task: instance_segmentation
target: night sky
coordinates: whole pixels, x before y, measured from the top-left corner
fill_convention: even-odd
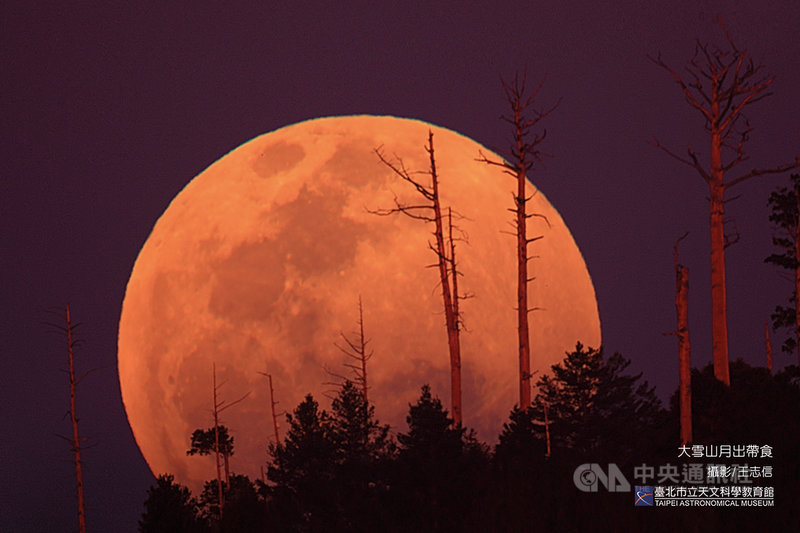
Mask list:
[[[0,188],[0,312],[3,437],[0,441],[0,523],[6,531],[64,531],[76,524],[73,468],[68,444],[56,435],[70,433],[65,341],[43,323],[54,319],[47,311],[69,304],[80,327],[79,370],[97,369],[82,382],[77,400],[82,431],[94,446],[85,453],[85,481],[89,530],[135,532],[147,488],[154,480],[132,437],[120,396],[116,362],[116,334],[125,287],[139,250],[170,201],[191,179],[219,157],[257,135],[313,117],[348,114],[385,114],[421,119],[462,133],[489,147],[505,148],[510,132],[499,116],[507,111],[499,80],[525,67],[532,82],[547,78],[538,101],[545,107],[562,98],[561,106],[547,119],[546,168],[530,176],[564,218],[584,256],[597,291],[605,350],[622,352],[666,400],[677,385],[677,340],[662,334],[675,328],[672,243],[687,230],[680,257],[690,271],[690,323],[694,366],[710,363],[710,311],[707,187],[696,173],[645,143],[654,136],[681,153],[689,145],[708,156],[701,116],[687,105],[671,77],[645,57],[661,51],[666,62],[680,69],[693,54],[696,40],[724,42],[715,20],[721,12],[735,41],[776,77],[770,97],[746,110],[754,129],[743,170],[791,162],[800,151],[799,53],[800,6],[793,0],[756,2],[629,2],[508,2],[492,7],[479,2],[390,5],[350,1],[347,9],[332,10],[323,3],[235,8],[206,2],[71,7],[63,3],[5,3],[0,9],[0,106],[2,165]],[[773,251],[767,205],[768,193],[789,180],[786,174],[757,178],[733,189],[727,211],[740,233],[740,242],[727,250],[730,357],[761,365],[764,360],[764,322],[777,304],[785,304],[792,288],[785,274],[762,260]],[[782,333],[773,333],[777,368],[797,361],[779,350]]]

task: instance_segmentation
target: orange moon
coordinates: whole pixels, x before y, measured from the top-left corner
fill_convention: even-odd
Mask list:
[[[122,397],[136,441],[154,474],[171,473],[194,489],[215,476],[212,458],[186,455],[193,429],[212,427],[212,364],[216,364],[220,398],[231,402],[249,392],[245,400],[222,413],[221,422],[229,427],[236,443],[230,469],[255,477],[267,459],[266,447],[272,438],[268,384],[260,372],[271,372],[280,409],[291,412],[308,392],[327,408],[330,377],[325,368],[345,374],[346,358],[335,345],[357,328],[359,295],[363,302],[365,332],[374,354],[368,365],[369,391],[379,419],[401,433],[406,430],[405,415],[425,382],[449,406],[449,359],[441,296],[434,256],[427,243],[432,238],[430,225],[401,215],[378,216],[368,211],[395,206],[393,202],[420,203],[416,192],[381,163],[373,150],[381,146],[387,158],[399,157],[411,172],[429,169],[424,149],[429,129],[433,132],[442,203],[462,215],[457,224],[469,242],[459,242],[456,252],[461,272],[459,291],[473,296],[460,304],[466,330],[462,332],[463,419],[483,440],[494,441],[519,395],[516,320],[516,251],[510,212],[515,181],[499,168],[475,161],[480,152],[501,159],[474,141],[455,132],[417,120],[380,116],[347,116],[308,120],[260,136],[229,152],[192,180],[176,197],[158,221],[135,262],[123,303],[118,338],[118,364]],[[531,246],[530,283],[532,367],[543,374],[578,342],[599,347],[601,336],[596,296],[585,262],[561,216],[533,185],[529,210],[548,219],[530,218],[529,236],[544,235]]]

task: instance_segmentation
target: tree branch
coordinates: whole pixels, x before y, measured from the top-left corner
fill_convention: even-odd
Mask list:
[[[695,169],[707,183],[710,181],[710,176],[705,170],[699,162],[696,154],[691,147],[686,149],[690,159],[686,159],[676,154],[661,144],[655,136],[652,141],[647,141],[650,145],[660,149],[673,158]]]
[[[800,155],[796,155],[795,162],[768,169],[754,169],[747,173],[737,178],[736,178],[725,184],[725,188],[728,189],[742,182],[757,176],[768,174],[772,174],[781,173],[800,167]]]

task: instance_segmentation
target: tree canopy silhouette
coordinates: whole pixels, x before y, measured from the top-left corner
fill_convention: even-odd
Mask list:
[[[617,352],[605,359],[602,349],[592,349],[577,342],[575,350],[567,354],[562,362],[552,366],[552,375],[543,376],[537,383],[538,392],[533,402],[536,426],[541,440],[545,439],[545,408],[547,408],[550,437],[554,454],[569,452],[570,456],[607,457],[618,463],[640,451],[643,444],[664,421],[664,412],[654,390],[646,381],[641,381],[641,374],[631,375],[623,374],[631,362]]]
[[[469,432],[450,418],[438,397],[433,397],[429,385],[424,385],[417,403],[411,405],[407,416],[408,432],[398,434],[399,448],[393,485],[398,514],[405,517],[408,529],[421,531],[464,530],[475,504],[479,501],[483,485],[477,481],[483,477],[488,458],[486,448],[476,440],[473,432]]]
[[[200,511],[198,503],[188,488],[174,481],[174,476],[170,474],[161,474],[157,479],[155,484],[148,489],[147,499],[144,504],[144,511],[139,522],[139,532],[144,533],[172,533],[176,532],[197,533],[208,531],[208,525],[200,516]]]
[[[800,344],[798,340],[800,336],[800,309],[797,305],[797,296],[800,286],[800,174],[792,174],[790,178],[790,187],[782,186],[770,194],[768,201],[771,212],[768,219],[776,225],[776,232],[772,239],[773,245],[779,248],[780,252],[772,254],[766,258],[765,262],[771,263],[791,271],[793,275],[793,289],[789,299],[790,305],[786,306],[777,305],[771,317],[775,329],[787,329],[791,332],[782,345],[782,350],[788,353],[797,350],[798,363],[800,366]]]

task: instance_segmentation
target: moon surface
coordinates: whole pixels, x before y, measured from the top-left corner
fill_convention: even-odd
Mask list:
[[[359,296],[362,300],[364,329],[374,355],[368,364],[369,393],[379,419],[397,432],[406,431],[405,415],[425,382],[449,406],[449,358],[441,292],[433,253],[427,245],[432,239],[432,225],[402,215],[378,216],[369,211],[394,207],[394,202],[420,204],[418,193],[378,160],[375,148],[413,172],[429,170],[425,146],[429,129],[433,134],[442,205],[459,213],[455,222],[464,241],[457,242],[456,256],[461,274],[458,291],[472,296],[461,302],[463,419],[482,439],[493,442],[518,399],[518,354],[516,324],[516,244],[510,211],[515,181],[498,167],[475,161],[480,152],[502,160],[466,136],[421,121],[382,116],[347,116],[310,120],[264,134],[236,148],[199,174],[178,194],[158,221],[135,262],[123,303],[118,338],[118,364],[122,397],[135,438],[154,475],[167,472],[194,489],[215,475],[212,457],[186,456],[193,429],[212,427],[212,364],[216,366],[219,399],[231,402],[249,393],[245,399],[220,414],[235,440],[231,470],[255,477],[267,460],[267,444],[273,440],[268,383],[262,372],[272,373],[278,409],[290,413],[309,392],[327,409],[333,372],[347,375],[340,334],[356,339]],[[543,374],[579,341],[593,347],[601,342],[596,296],[585,262],[561,216],[534,186],[528,211],[546,216],[529,220],[528,236],[544,236],[530,245],[530,284],[532,368]],[[284,417],[280,416],[281,438],[287,433]]]

